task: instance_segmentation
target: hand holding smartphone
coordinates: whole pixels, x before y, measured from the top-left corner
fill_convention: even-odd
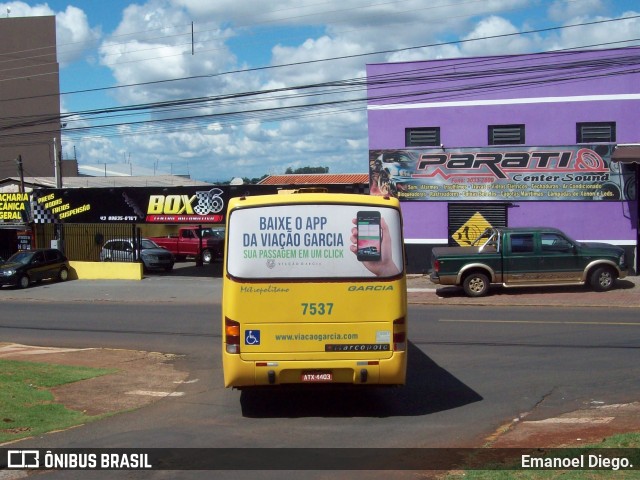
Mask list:
[[[360,261],[381,261],[381,250],[382,236],[380,218],[380,212],[376,211],[359,211],[357,214],[356,224],[357,228],[357,259]]]

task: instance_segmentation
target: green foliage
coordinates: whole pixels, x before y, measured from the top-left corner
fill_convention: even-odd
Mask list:
[[[308,166],[300,168],[294,170],[290,166],[285,170],[285,174],[289,175],[290,174],[322,174],[329,173],[329,167],[315,167]]]
[[[247,177],[242,177],[243,183],[244,184],[258,184],[260,181],[269,176],[268,174],[265,174],[260,177],[255,177],[251,178]],[[215,183],[219,185],[227,185],[231,184],[231,180],[227,180],[229,181],[216,181]]]
[[[81,412],[72,411],[55,402],[53,394],[48,389],[54,387],[114,372],[114,370],[99,369],[7,360],[0,360],[0,434],[0,443],[30,436],[38,435],[54,430],[66,428],[99,418],[88,416]]]

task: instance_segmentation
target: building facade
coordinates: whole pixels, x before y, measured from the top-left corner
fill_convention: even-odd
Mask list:
[[[550,226],[560,228],[576,240],[606,242],[625,247],[631,266],[637,270],[638,221],[638,170],[635,145],[640,144],[640,48],[616,49],[454,59],[367,65],[370,186],[372,193],[397,195],[402,201],[405,224],[405,237],[410,271],[426,271],[429,267],[430,249],[437,245],[468,245],[486,226]]]
[[[22,170],[29,176],[54,176],[54,138],[59,152],[60,145],[60,114],[59,69],[56,52],[55,16],[42,17],[10,18],[0,18],[0,85],[0,169],[0,179],[18,175],[18,157],[22,158]]]

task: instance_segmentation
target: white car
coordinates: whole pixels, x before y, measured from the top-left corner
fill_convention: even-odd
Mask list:
[[[172,271],[175,261],[175,259],[172,253],[165,249],[160,247],[151,240],[144,238],[141,241],[139,258],[143,263],[145,270],[158,269],[162,269],[166,271]],[[113,239],[105,242],[100,253],[100,261],[136,262],[136,251],[134,239]]]

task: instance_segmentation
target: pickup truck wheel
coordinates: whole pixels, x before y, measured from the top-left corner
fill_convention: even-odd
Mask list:
[[[467,296],[472,297],[480,297],[485,296],[488,292],[490,283],[488,278],[486,274],[480,273],[471,273],[465,277],[463,283],[463,287],[465,292]]]
[[[590,283],[593,289],[597,291],[606,291],[612,289],[614,285],[615,279],[615,275],[612,269],[608,267],[598,267],[592,272],[590,279]]]
[[[211,251],[207,249],[202,252],[202,259],[204,263],[211,263],[213,260],[213,256]]]

